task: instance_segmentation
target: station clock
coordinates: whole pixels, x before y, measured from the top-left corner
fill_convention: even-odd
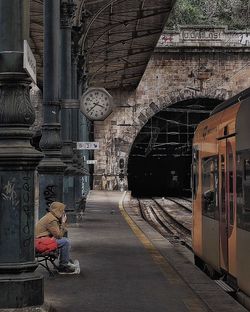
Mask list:
[[[82,95],[81,99],[80,108],[82,113],[89,119],[94,121],[103,120],[107,118],[111,113],[113,109],[113,100],[111,95],[103,88],[90,88]]]

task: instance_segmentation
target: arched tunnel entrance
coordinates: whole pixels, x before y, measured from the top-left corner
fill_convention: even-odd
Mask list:
[[[133,196],[141,197],[146,196],[191,196],[191,169],[192,147],[192,142],[194,131],[200,122],[208,117],[210,113],[221,101],[216,99],[209,99],[199,98],[179,102],[162,110],[152,117],[144,126],[136,138],[131,149],[128,162],[128,187],[131,191]]]

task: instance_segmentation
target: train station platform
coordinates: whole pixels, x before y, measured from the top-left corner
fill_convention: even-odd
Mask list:
[[[246,310],[197,268],[191,262],[183,249],[175,246],[157,232],[141,218],[140,214],[130,205],[130,195],[124,192],[117,192],[91,191],[87,201],[87,206],[82,220],[69,228],[69,237],[72,241],[71,255],[73,259],[79,259],[82,272],[78,275],[61,275],[49,276],[47,271],[41,267],[37,268],[45,277],[45,298],[47,310],[51,312],[164,312],[184,312],[223,311],[242,312]]]

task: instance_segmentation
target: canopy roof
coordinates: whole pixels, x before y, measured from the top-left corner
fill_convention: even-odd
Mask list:
[[[137,86],[145,70],[147,64],[156,44],[175,1],[173,0],[75,0],[76,8],[73,21],[74,28],[80,30],[80,52],[86,61],[82,63],[88,73],[88,82],[89,86],[95,86],[104,87],[108,89],[129,87],[133,88]],[[40,85],[42,81],[43,39],[43,0],[31,0],[30,9],[30,19],[31,47],[36,58],[38,69],[38,82]]]

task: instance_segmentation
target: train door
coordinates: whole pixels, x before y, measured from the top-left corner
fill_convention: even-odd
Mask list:
[[[226,203],[227,203],[228,227],[227,233],[228,235],[228,271],[231,275],[236,276],[236,167],[235,136],[227,138],[226,147],[227,145],[227,165],[226,178],[227,194],[227,198]]]
[[[235,153],[235,137],[230,137],[219,141],[219,188],[220,192],[219,197],[220,225],[220,262],[221,268],[229,272],[233,275],[235,275],[235,245],[236,241],[235,222],[235,209],[236,205],[235,201],[236,185]]]
[[[220,225],[220,262],[221,268],[222,268],[227,271],[228,269],[228,237],[227,233],[228,223],[226,209],[226,139],[225,141],[224,139],[219,141],[219,191],[220,189],[219,196],[219,203]]]

